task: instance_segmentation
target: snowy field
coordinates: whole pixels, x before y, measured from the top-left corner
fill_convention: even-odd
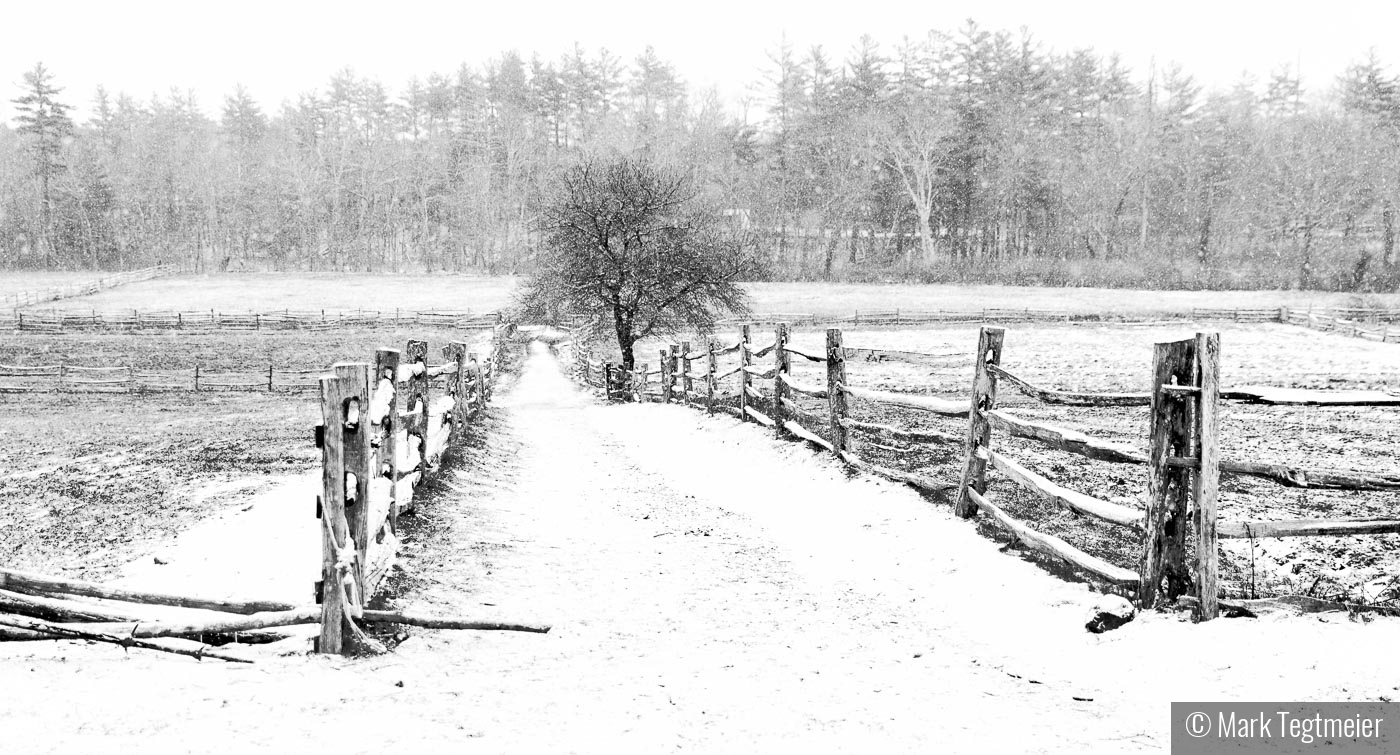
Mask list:
[[[537,349],[516,386],[498,395],[488,439],[454,474],[429,508],[411,545],[397,602],[407,609],[553,623],[550,635],[420,631],[387,656],[364,660],[298,656],[266,658],[247,668],[73,643],[7,643],[0,648],[0,723],[8,752],[179,751],[190,749],[371,752],[404,747],[447,747],[454,752],[848,751],[1121,752],[1165,750],[1170,700],[1392,699],[1400,676],[1400,655],[1374,651],[1400,640],[1400,620],[1350,621],[1340,615],[1189,623],[1174,615],[1148,615],[1106,635],[1083,631],[1095,594],[1004,553],[967,523],[901,487],[847,474],[830,460],[750,426],[672,406],[601,406],[569,385],[551,355]],[[274,526],[289,534],[259,549],[262,590],[307,595],[305,554],[293,535],[315,523],[298,482],[217,526],[231,537],[193,531],[159,550],[171,560],[158,577],[141,559],[127,569],[127,584],[194,585],[247,595],[254,582],[219,556],[247,557],[243,534]]]

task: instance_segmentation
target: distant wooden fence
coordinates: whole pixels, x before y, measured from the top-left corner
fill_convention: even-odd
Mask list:
[[[1375,310],[1334,308],[1326,310],[1299,310],[1284,308],[1280,313],[1279,320],[1289,324],[1385,343],[1400,343],[1400,327],[1390,327],[1394,323],[1400,322],[1400,310]]]
[[[841,329],[827,329],[825,353],[808,353],[789,345],[789,326],[780,322],[771,341],[755,346],[753,324],[743,324],[735,343],[675,344],[658,352],[658,368],[645,364],[630,372],[594,357],[581,333],[575,345],[574,374],[613,400],[675,403],[727,414],[772,429],[779,438],[800,440],[831,453],[855,469],[951,498],[960,517],[983,513],[1022,543],[1131,592],[1144,607],[1194,593],[1200,620],[1218,616],[1218,538],[1400,533],[1400,518],[1218,522],[1216,503],[1220,472],[1252,476],[1288,487],[1356,491],[1400,489],[1400,477],[1223,459],[1219,453],[1219,335],[1211,333],[1156,346],[1151,391],[1140,393],[1088,393],[1046,389],[1012,373],[1002,364],[1004,328],[980,328],[969,397],[954,399],[858,387],[848,381],[848,367],[863,362],[902,362],[929,367],[956,355],[845,347]],[[1141,560],[1131,568],[1112,564],[1011,517],[986,493],[988,468],[1053,504],[1141,536]],[[1058,450],[1109,463],[1149,466],[1148,507],[1143,511],[1068,489],[992,448],[994,432],[1029,439]],[[1146,452],[1019,416],[998,407],[998,389],[1004,385],[1044,403],[1067,406],[1147,407],[1150,411],[1149,448]],[[871,444],[904,452],[925,444],[960,446],[963,460],[961,479],[953,482],[879,465],[857,455],[851,438],[858,433]],[[854,419],[849,408],[853,401],[968,420],[966,434],[908,428]],[[825,365],[825,381],[819,385],[793,376],[793,360]],[[1193,527],[1196,552],[1188,559],[1186,534]],[[1227,391],[1245,400],[1258,399],[1257,391]]]
[[[325,331],[352,328],[406,327],[425,327],[467,329],[486,329],[502,324],[502,316],[498,312],[476,313],[469,311],[377,311],[362,310],[344,311],[301,311],[287,310],[233,313],[214,311],[131,310],[82,312],[54,310],[45,312],[13,312],[0,315],[0,328],[18,331],[53,333],[107,331],[188,331],[201,332],[224,331],[273,331],[296,330]]]
[[[297,393],[319,391],[319,376],[325,373],[324,368],[296,369],[269,365],[265,368],[211,369],[198,366],[180,370],[149,370],[126,366],[95,367],[60,364],[33,366],[0,365],[0,394],[54,392],[83,393],[146,393],[192,391],[197,392],[250,392]],[[434,376],[434,385],[445,385],[445,376]]]
[[[1251,308],[1195,308],[1173,312],[1138,315],[1132,314],[1024,308],[993,308],[954,310],[901,310],[855,312],[849,315],[827,315],[796,313],[762,313],[745,318],[722,320],[719,324],[724,327],[736,327],[745,323],[757,326],[785,323],[792,327],[850,326],[867,327],[892,327],[958,323],[1113,322],[1153,322],[1165,319],[1200,321],[1227,321],[1245,323],[1286,323],[1388,343],[1400,343],[1400,309],[1381,309],[1337,307],[1303,310],[1286,307],[1255,307]]]
[[[104,392],[236,391],[302,392],[316,390],[319,386],[316,377],[325,371],[321,369],[290,369],[269,365],[264,369],[214,370],[198,367],[181,370],[149,370],[126,366],[95,367],[59,364],[32,366],[0,365],[0,393],[67,392]]]
[[[323,491],[318,498],[317,515],[323,522],[323,570],[316,591],[322,610],[318,653],[349,652],[355,644],[346,642],[347,635],[364,637],[356,624],[394,562],[400,539],[397,517],[414,506],[414,493],[438,467],[445,453],[463,438],[468,423],[479,417],[489,401],[510,327],[502,324],[494,329],[489,347],[477,353],[466,342],[452,341],[441,348],[442,362],[432,363],[428,343],[410,339],[403,351],[383,347],[375,352],[373,362],[336,364],[333,375],[319,377],[323,421],[316,429],[323,462]],[[446,389],[434,396],[432,380],[444,379]]]
[[[182,272],[182,268],[171,265],[159,265],[137,270],[113,274],[81,283],[72,284],[10,294],[0,295],[0,308],[10,309],[64,299],[95,294],[104,290],[131,283],[149,280]]]

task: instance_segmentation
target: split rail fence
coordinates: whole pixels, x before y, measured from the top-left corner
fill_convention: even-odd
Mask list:
[[[467,426],[483,412],[491,396],[509,326],[498,326],[485,353],[473,352],[467,343],[455,340],[441,347],[442,362],[432,363],[428,342],[410,339],[403,351],[387,348],[376,350],[373,362],[336,364],[333,374],[319,378],[323,422],[316,429],[323,460],[323,490],[317,501],[317,516],[323,523],[323,570],[315,591],[321,607],[321,631],[316,650],[322,653],[349,652],[357,643],[345,641],[352,636],[364,644],[365,637],[356,622],[365,618],[368,605],[393,564],[400,540],[398,516],[414,509],[414,494],[438,467],[446,452],[463,439]],[[435,378],[445,378],[445,390],[435,396],[430,385]]]
[[[789,325],[778,323],[771,342],[754,345],[755,325],[743,324],[734,343],[674,344],[659,351],[656,369],[647,363],[629,372],[592,355],[582,330],[575,336],[574,376],[614,400],[676,403],[770,427],[779,438],[799,440],[831,453],[847,466],[950,499],[960,517],[984,514],[1021,543],[1112,584],[1147,608],[1193,595],[1199,620],[1219,616],[1218,539],[1400,533],[1400,519],[1347,518],[1258,521],[1218,520],[1218,486],[1221,473],[1250,476],[1293,488],[1363,491],[1400,490],[1400,477],[1221,458],[1219,450],[1219,335],[1201,332],[1193,339],[1155,345],[1150,393],[1087,393],[1041,388],[1003,366],[1004,328],[982,327],[974,356],[970,396],[956,399],[859,387],[848,381],[848,369],[863,362],[896,362],[928,367],[956,355],[845,347],[841,329],[827,329],[824,353],[809,353],[791,346]],[[1138,537],[1141,546],[1138,564],[1111,564],[1055,536],[1038,531],[1008,514],[987,491],[988,469],[1046,501]],[[1032,440],[1044,446],[1103,463],[1148,466],[1146,511],[1064,487],[994,448],[996,434]],[[1073,407],[1146,407],[1150,413],[1149,448],[1144,451],[1020,416],[998,405],[998,391],[1005,386],[1044,404]],[[905,452],[924,446],[943,446],[960,450],[962,473],[957,482],[880,465],[856,454],[860,445]],[[966,433],[910,428],[857,419],[850,409],[853,404],[966,419]],[[793,363],[823,366],[826,379],[817,381],[794,374]],[[1187,553],[1189,531],[1195,551]]]
[[[123,285],[172,275],[184,271],[179,266],[167,265],[159,265],[115,274],[76,284],[57,286],[5,295],[0,295],[0,308],[10,309],[76,297],[96,294],[101,291]]]
[[[56,310],[0,313],[0,329],[48,333],[115,331],[176,331],[189,332],[289,330],[327,331],[352,328],[399,327],[433,327],[467,329],[484,329],[500,325],[503,321],[501,313],[448,310],[422,311],[393,310],[311,311],[283,310],[256,312],[133,310],[90,312]]]

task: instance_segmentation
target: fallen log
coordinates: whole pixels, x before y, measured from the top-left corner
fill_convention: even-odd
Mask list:
[[[113,610],[100,606],[65,599],[30,595],[0,589],[0,611],[27,616],[47,621],[66,622],[110,621],[141,621],[144,617],[132,611]]]
[[[244,616],[230,616],[198,621],[178,622],[141,621],[61,624],[64,626],[84,631],[148,639],[168,637],[190,637],[202,635],[222,635],[264,629],[320,622],[322,611],[321,607],[313,606],[287,611],[269,612]]]
[[[211,610],[239,614],[249,614],[272,611],[284,611],[299,608],[296,604],[281,601],[216,599],[123,589],[95,583],[50,577],[38,574],[0,568],[0,589],[29,594],[47,595],[64,594],[128,602]]]
[[[81,639],[117,645],[127,648],[135,647],[202,659],[206,657],[232,662],[252,664],[251,660],[214,651],[205,646],[196,649],[184,648],[128,637],[115,636],[103,633],[74,628],[82,625],[70,625],[56,624],[23,617],[8,615],[0,615],[0,626],[54,635],[54,639]]]
[[[505,623],[454,617],[435,617],[394,611],[365,609],[361,613],[360,620],[367,623],[396,623],[427,628],[465,630],[494,631],[514,631],[536,633],[548,633],[552,627],[548,625]]]

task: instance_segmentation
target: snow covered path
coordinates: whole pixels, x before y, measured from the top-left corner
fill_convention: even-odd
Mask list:
[[[866,751],[881,752],[1113,752],[1166,750],[1170,700],[1375,699],[1400,683],[1400,654],[1373,651],[1400,640],[1400,622],[1349,623],[1339,620],[1220,621],[1199,627],[1154,614],[1101,637],[1082,629],[1093,594],[1018,559],[905,488],[847,475],[829,459],[732,420],[668,406],[599,406],[567,383],[553,358],[537,348],[516,387],[502,394],[486,441],[424,514],[436,527],[406,552],[406,569],[428,577],[404,608],[551,622],[550,635],[419,631],[392,654],[368,660],[285,658],[239,667],[68,644],[34,642],[0,655],[0,728],[20,752],[123,751],[382,751],[392,747],[449,746],[452,752]]]

